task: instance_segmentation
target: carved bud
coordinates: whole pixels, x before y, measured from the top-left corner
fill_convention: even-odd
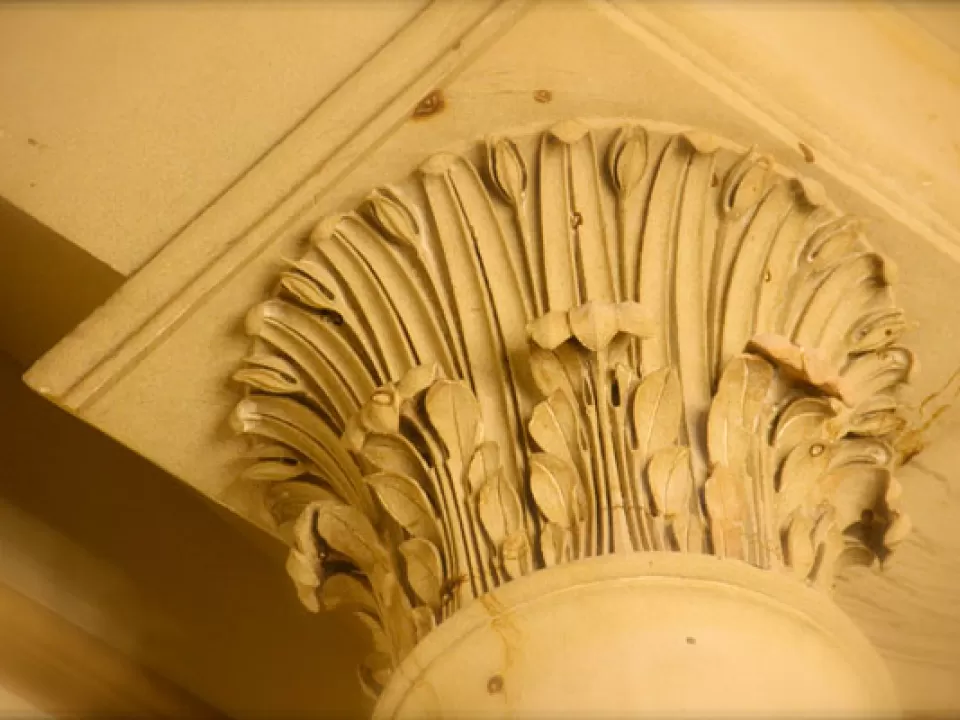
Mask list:
[[[527,182],[527,170],[524,162],[515,143],[508,138],[501,138],[487,142],[487,152],[490,175],[494,182],[496,188],[506,201],[516,207],[521,206],[526,196]]]
[[[331,303],[332,297],[318,281],[314,276],[303,269],[306,263],[299,263],[295,270],[282,273],[281,278],[281,285],[286,292],[308,307],[317,310],[331,310]]]
[[[360,416],[365,429],[372,432],[389,434],[398,432],[400,420],[400,398],[395,390],[390,388],[377,390],[363,406],[360,411]]]
[[[638,337],[650,337],[655,331],[655,327],[639,304],[634,302],[610,303],[591,301],[565,311],[551,311],[528,325],[527,331],[532,341],[541,348],[551,351],[568,340],[575,338],[587,349],[596,352],[607,347],[619,332]]]
[[[551,351],[572,337],[572,333],[567,312],[554,310],[540,317],[528,325],[527,331],[532,341],[538,346]]]
[[[635,189],[643,177],[647,163],[647,139],[645,131],[641,127],[622,128],[611,145],[608,157],[608,167],[613,184],[621,197],[626,197]]]
[[[311,260],[299,260],[290,264],[290,269],[280,275],[280,285],[290,294],[305,305],[316,310],[330,310],[335,295],[326,287],[331,283],[325,267]]]
[[[612,304],[606,303],[589,302],[571,309],[568,314],[570,327],[573,334],[582,345],[592,351],[597,352],[606,348],[618,332],[618,328],[616,307]]]
[[[382,188],[373,191],[361,207],[362,211],[388,239],[410,247],[417,251],[420,237],[420,227],[415,216],[395,191],[389,188]]]

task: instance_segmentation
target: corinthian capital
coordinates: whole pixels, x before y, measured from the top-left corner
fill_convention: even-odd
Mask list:
[[[248,390],[236,410],[237,427],[253,439],[250,483],[260,483],[279,532],[291,542],[289,570],[308,608],[349,606],[373,630],[376,645],[360,676],[375,695],[430,633],[478,601],[490,603],[501,587],[565,565],[584,583],[601,556],[663,557],[664,553],[722,558],[721,567],[752,567],[788,582],[828,591],[843,564],[882,562],[909,530],[895,475],[907,431],[897,396],[915,361],[898,340],[906,325],[893,297],[894,268],[871,248],[858,221],[838,213],[818,187],[761,155],[700,132],[667,133],[638,124],[625,127],[576,121],[535,134],[494,138],[463,156],[446,154],[429,159],[418,174],[373,192],[357,209],[320,222],[308,252],[282,273],[276,293],[249,315],[254,350],[236,377]],[[490,680],[489,695],[510,679]]]

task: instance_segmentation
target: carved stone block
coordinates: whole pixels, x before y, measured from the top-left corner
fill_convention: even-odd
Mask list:
[[[350,606],[374,631],[376,650],[360,672],[367,688],[377,694],[398,665],[435,626],[506,583],[545,568],[607,555],[660,552],[716,555],[828,589],[841,564],[881,562],[909,530],[893,471],[910,451],[908,429],[896,395],[915,363],[911,352],[897,343],[906,324],[891,291],[896,270],[867,243],[861,223],[833,208],[818,185],[775,165],[769,158],[698,131],[677,132],[655,124],[566,121],[539,133],[489,138],[466,156],[438,154],[402,182],[375,190],[355,210],[321,221],[306,255],[288,264],[272,297],[249,312],[252,352],[235,376],[248,390],[235,412],[236,428],[254,438],[246,479],[259,487],[278,528],[293,545],[288,568],[308,608]]]

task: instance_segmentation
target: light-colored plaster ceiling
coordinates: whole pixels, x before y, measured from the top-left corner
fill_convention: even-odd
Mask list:
[[[425,0],[373,1],[325,0],[321,2],[75,3],[6,3],[0,6],[0,194],[125,276],[139,268],[158,248],[216,197],[424,6]]]

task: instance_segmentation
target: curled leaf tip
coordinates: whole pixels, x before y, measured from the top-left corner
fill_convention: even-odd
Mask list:
[[[589,128],[584,124],[577,120],[564,120],[552,126],[549,130],[550,135],[561,142],[568,144],[573,144],[580,140],[589,133]]]
[[[461,160],[460,156],[449,152],[441,152],[430,156],[425,162],[421,164],[419,170],[425,175],[445,175],[455,164]]]
[[[334,214],[323,217],[314,227],[310,235],[310,242],[315,246],[320,246],[331,238],[344,218],[344,214]]]
[[[728,173],[722,189],[721,199],[724,212],[738,216],[758,204],[770,187],[770,178],[772,166],[771,160],[766,156],[762,156],[752,148]]]
[[[695,152],[706,155],[716,152],[720,147],[719,139],[715,135],[699,130],[688,130],[681,135],[686,142]]]

